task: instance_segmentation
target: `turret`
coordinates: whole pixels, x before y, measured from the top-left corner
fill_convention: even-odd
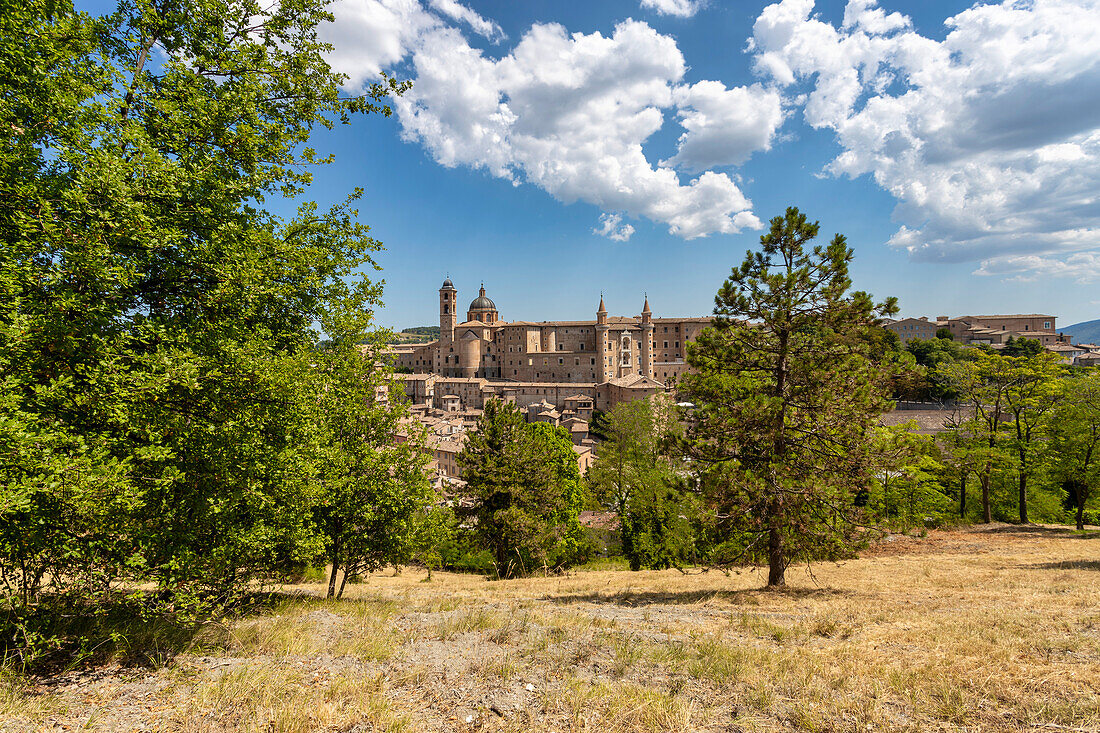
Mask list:
[[[650,378],[653,378],[653,343],[654,327],[652,321],[652,315],[648,301],[648,298],[646,294],[641,316],[642,328],[642,335],[640,349],[640,370],[643,375]]]
[[[607,323],[607,314],[602,293],[597,313],[596,330],[596,348],[598,359],[600,381],[606,381],[610,379],[610,367],[607,362],[607,357],[609,353],[609,346],[607,341],[609,336],[609,327]]]

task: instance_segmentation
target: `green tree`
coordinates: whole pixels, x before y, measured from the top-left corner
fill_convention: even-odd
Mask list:
[[[1061,370],[1056,355],[1045,352],[1030,356],[1010,357],[1011,386],[1006,393],[1006,407],[1011,419],[1011,434],[1009,442],[1016,455],[1019,519],[1021,523],[1028,523],[1029,482],[1035,472],[1037,457],[1046,441],[1051,417],[1061,396],[1063,384],[1059,374]]]
[[[1002,351],[1003,355],[1011,357],[1018,357],[1031,358],[1042,354],[1044,350],[1039,340],[1025,337],[1017,337],[1009,336]]]
[[[873,430],[871,450],[875,468],[872,507],[885,524],[891,524],[904,531],[931,518],[939,522],[950,509],[951,502],[941,489],[938,478],[944,468],[938,459],[938,450],[932,437],[915,432],[917,424],[911,422],[900,426],[877,427]]]
[[[938,339],[952,341],[954,337],[949,327],[939,327],[936,332],[935,337]]]
[[[1084,515],[1087,504],[1100,493],[1100,371],[1089,370],[1065,379],[1062,386],[1063,396],[1050,419],[1049,442],[1043,461],[1048,475],[1066,490],[1073,504],[1077,529],[1084,529]]]
[[[693,555],[694,545],[693,509],[690,495],[683,493],[684,471],[674,448],[683,434],[672,400],[662,394],[651,398],[619,403],[601,418],[605,439],[597,447],[597,461],[589,470],[587,478],[600,502],[618,515],[623,552],[632,569],[679,567]]]
[[[694,405],[687,450],[702,467],[721,466],[702,482],[723,536],[737,536],[746,553],[765,554],[769,567],[768,586],[784,585],[787,566],[798,560],[838,556],[852,548],[853,496],[870,482],[869,428],[887,407],[887,374],[868,357],[870,330],[879,328],[877,316],[897,311],[893,298],[876,307],[867,293],[849,293],[848,267],[853,255],[843,235],[836,235],[829,245],[806,248],[820,230],[793,206],[783,216],[774,218],[758,252],[749,252],[716,294],[715,321],[688,349],[688,361],[693,368],[682,382]]]
[[[993,352],[977,351],[974,361],[945,363],[937,371],[937,377],[968,403],[968,409],[953,428],[956,457],[964,464],[971,467],[978,477],[981,491],[982,521],[987,523],[992,521],[991,491],[995,474],[1009,466],[1013,458],[1005,443],[1005,420],[1008,415],[1009,394],[1020,376],[1014,368],[1012,360]]]
[[[474,518],[476,534],[493,555],[497,577],[508,578],[528,574],[538,569],[565,566],[577,559],[584,548],[584,533],[579,521],[579,513],[584,504],[583,486],[571,439],[564,429],[544,423],[529,424],[513,403],[491,400],[486,403],[476,432],[471,433],[458,457],[474,506],[465,512]]]
[[[371,307],[379,299],[381,287],[362,285],[357,291],[326,309],[321,324],[330,339],[306,356],[310,363],[306,373],[315,391],[313,401],[316,411],[319,492],[313,512],[326,544],[325,555],[330,567],[328,597],[341,597],[348,577],[396,563],[410,554],[417,540],[418,523],[432,497],[426,471],[428,459],[421,434],[408,430],[408,439],[398,444],[394,438],[408,416],[408,403],[383,354],[390,332],[373,330]],[[335,582],[342,572],[339,588]]]
[[[313,326],[378,247],[347,203],[325,211],[306,203],[292,222],[264,210],[266,199],[302,195],[320,158],[308,145],[310,131],[362,112],[389,113],[383,97],[404,87],[393,83],[374,84],[360,98],[340,96],[341,77],[328,67],[316,25],[330,18],[323,0],[290,0],[262,6],[254,0],[122,0],[116,12],[99,19],[75,11],[68,0],[30,0],[6,5],[0,16],[0,241],[0,361],[4,368],[4,398],[0,403],[1,523],[5,528],[0,567],[31,602],[45,581],[80,598],[121,578],[153,581],[177,602],[188,592],[225,602],[244,589],[242,580],[308,559],[319,547],[311,516],[316,470],[308,440],[313,416],[297,363],[318,341]]]

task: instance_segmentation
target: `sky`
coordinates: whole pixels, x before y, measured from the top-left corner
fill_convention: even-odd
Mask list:
[[[842,232],[854,250],[853,285],[879,297],[897,295],[903,316],[1052,313],[1063,326],[1100,317],[1100,0],[1037,0],[984,4],[949,0],[824,2],[729,0],[497,0],[336,0],[335,21],[322,32],[351,93],[386,72],[413,82],[411,90],[393,102],[395,115],[363,117],[314,136],[313,147],[336,155],[336,163],[317,171],[310,197],[329,205],[361,186],[360,217],[387,248],[378,258],[386,284],[381,323],[395,328],[438,323],[437,289],[448,275],[465,303],[483,282],[505,320],[592,319],[602,294],[612,315],[636,315],[647,294],[655,316],[709,315],[715,291],[748,249],[755,249],[768,220],[794,205],[820,224],[823,243]]]

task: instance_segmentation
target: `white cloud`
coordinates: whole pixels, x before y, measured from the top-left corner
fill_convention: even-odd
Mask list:
[[[330,6],[335,21],[321,27],[322,38],[334,47],[327,57],[333,68],[349,76],[348,87],[358,88],[377,79],[382,70],[399,62],[409,53],[426,31],[443,25],[438,17],[426,12],[418,0],[341,0]]]
[[[826,169],[834,175],[869,175],[899,201],[893,216],[902,224],[890,243],[908,249],[916,259],[952,261],[983,260],[980,274],[996,274],[1024,266],[1053,275],[1063,272],[1062,266],[1089,268],[1094,261],[1068,255],[1100,247],[1100,23],[1100,0],[1039,0],[975,6],[945,21],[950,33],[940,42],[916,34],[908,18],[879,9],[873,0],[851,0],[839,29],[813,16],[813,0],[785,0],[767,7],[758,17],[750,44],[758,70],[782,86],[810,85],[802,113],[811,126],[834,130],[842,150]]]
[[[676,155],[660,164],[678,167],[691,171],[700,171],[712,167],[742,164],[754,151],[770,149],[776,133],[784,118],[782,99],[776,90],[755,84],[749,87],[742,86],[731,89],[716,81],[703,81],[691,86],[678,87],[674,92],[674,97],[685,132],[680,136]]]
[[[467,24],[473,30],[494,43],[498,43],[507,38],[500,26],[495,22],[484,18],[470,8],[459,3],[454,0],[429,0],[430,6],[437,11],[447,16],[453,20]]]
[[[670,15],[680,17],[691,17],[699,10],[702,4],[701,0],[641,0],[640,6],[644,9],[650,9],[662,15]]]
[[[558,24],[535,24],[506,56],[494,60],[469,44],[459,29],[415,3],[399,0],[341,0],[337,14],[347,22],[331,42],[349,44],[349,39],[373,33],[371,44],[353,53],[338,47],[333,63],[359,84],[375,70],[411,57],[413,87],[393,102],[406,140],[420,142],[442,166],[468,166],[520,184],[531,183],[565,203],[584,201],[609,212],[647,218],[667,226],[670,232],[686,239],[762,226],[749,201],[731,176],[708,168],[735,163],[770,144],[782,114],[776,93],[754,86],[727,90],[715,81],[682,88],[686,65],[675,41],[642,22],[628,20],[617,25],[611,35],[572,33]],[[684,182],[672,167],[652,164],[642,146],[665,122],[665,112],[679,105],[684,129],[678,153],[669,163],[697,176]],[[628,237],[633,228],[626,225],[610,230]],[[431,0],[433,6],[445,12],[443,0]]]
[[[598,234],[614,241],[628,241],[635,231],[634,227],[629,224],[623,224],[621,215],[609,213],[605,213],[600,216],[600,226],[592,230],[594,234]]]
[[[1031,255],[1015,255],[996,258],[984,261],[974,274],[985,276],[994,276],[1013,281],[1033,281],[1041,279],[1058,278],[1070,279],[1080,284],[1100,283],[1100,252],[1078,252],[1062,258]]]

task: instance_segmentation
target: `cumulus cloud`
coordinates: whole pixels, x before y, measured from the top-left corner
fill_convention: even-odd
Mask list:
[[[783,0],[764,9],[756,21],[750,45],[758,71],[781,86],[808,89],[802,112],[808,125],[833,130],[842,150],[826,169],[834,175],[869,175],[899,201],[893,216],[902,224],[890,243],[907,249],[916,260],[945,261],[981,260],[980,274],[1040,273],[1069,276],[1077,268],[1095,267],[1092,253],[1100,244],[1100,31],[1100,0],[1040,0],[975,6],[945,21],[949,32],[942,42],[916,34],[908,17],[879,8],[874,0],[850,0],[839,28],[813,16],[814,0]]]
[[[696,171],[718,166],[741,165],[753,152],[769,150],[784,118],[782,99],[777,90],[756,84],[728,89],[717,81],[703,81],[690,86],[680,86],[674,92],[674,97],[685,132],[680,136],[676,155],[660,164]]]
[[[701,0],[641,0],[640,6],[644,9],[652,10],[662,15],[670,15],[680,17],[691,17],[699,10],[702,4]]]
[[[404,138],[421,144],[443,166],[467,166],[519,184],[534,184],[563,202],[585,201],[609,212],[644,218],[666,225],[671,233],[686,239],[762,226],[749,201],[730,174],[709,169],[743,161],[753,150],[769,147],[782,116],[778,94],[756,86],[728,90],[716,81],[684,86],[685,62],[675,40],[636,20],[619,23],[611,35],[570,33],[559,24],[535,24],[503,58],[491,58],[469,43],[459,28],[444,19],[459,19],[476,29],[478,22],[457,11],[449,12],[450,0],[432,0],[428,7],[404,0],[341,0],[350,7],[337,14],[349,23],[338,31],[344,36],[375,35],[359,55],[338,50],[333,63],[356,81],[403,58],[411,61],[413,87],[394,102]],[[650,163],[642,146],[664,124],[666,111],[679,108],[684,131],[677,154],[664,165]],[[627,239],[634,228],[615,225],[609,231]],[[695,177],[682,181],[676,167]]]
[[[459,3],[454,0],[430,0],[430,7],[452,19],[466,24],[475,32],[493,42],[498,43],[507,38],[500,26],[495,22],[484,18],[470,8]]]
[[[628,241],[633,234],[635,230],[633,226],[629,224],[623,224],[621,215],[609,213],[601,214],[599,221],[600,226],[592,230],[594,234],[598,234],[614,241]]]

